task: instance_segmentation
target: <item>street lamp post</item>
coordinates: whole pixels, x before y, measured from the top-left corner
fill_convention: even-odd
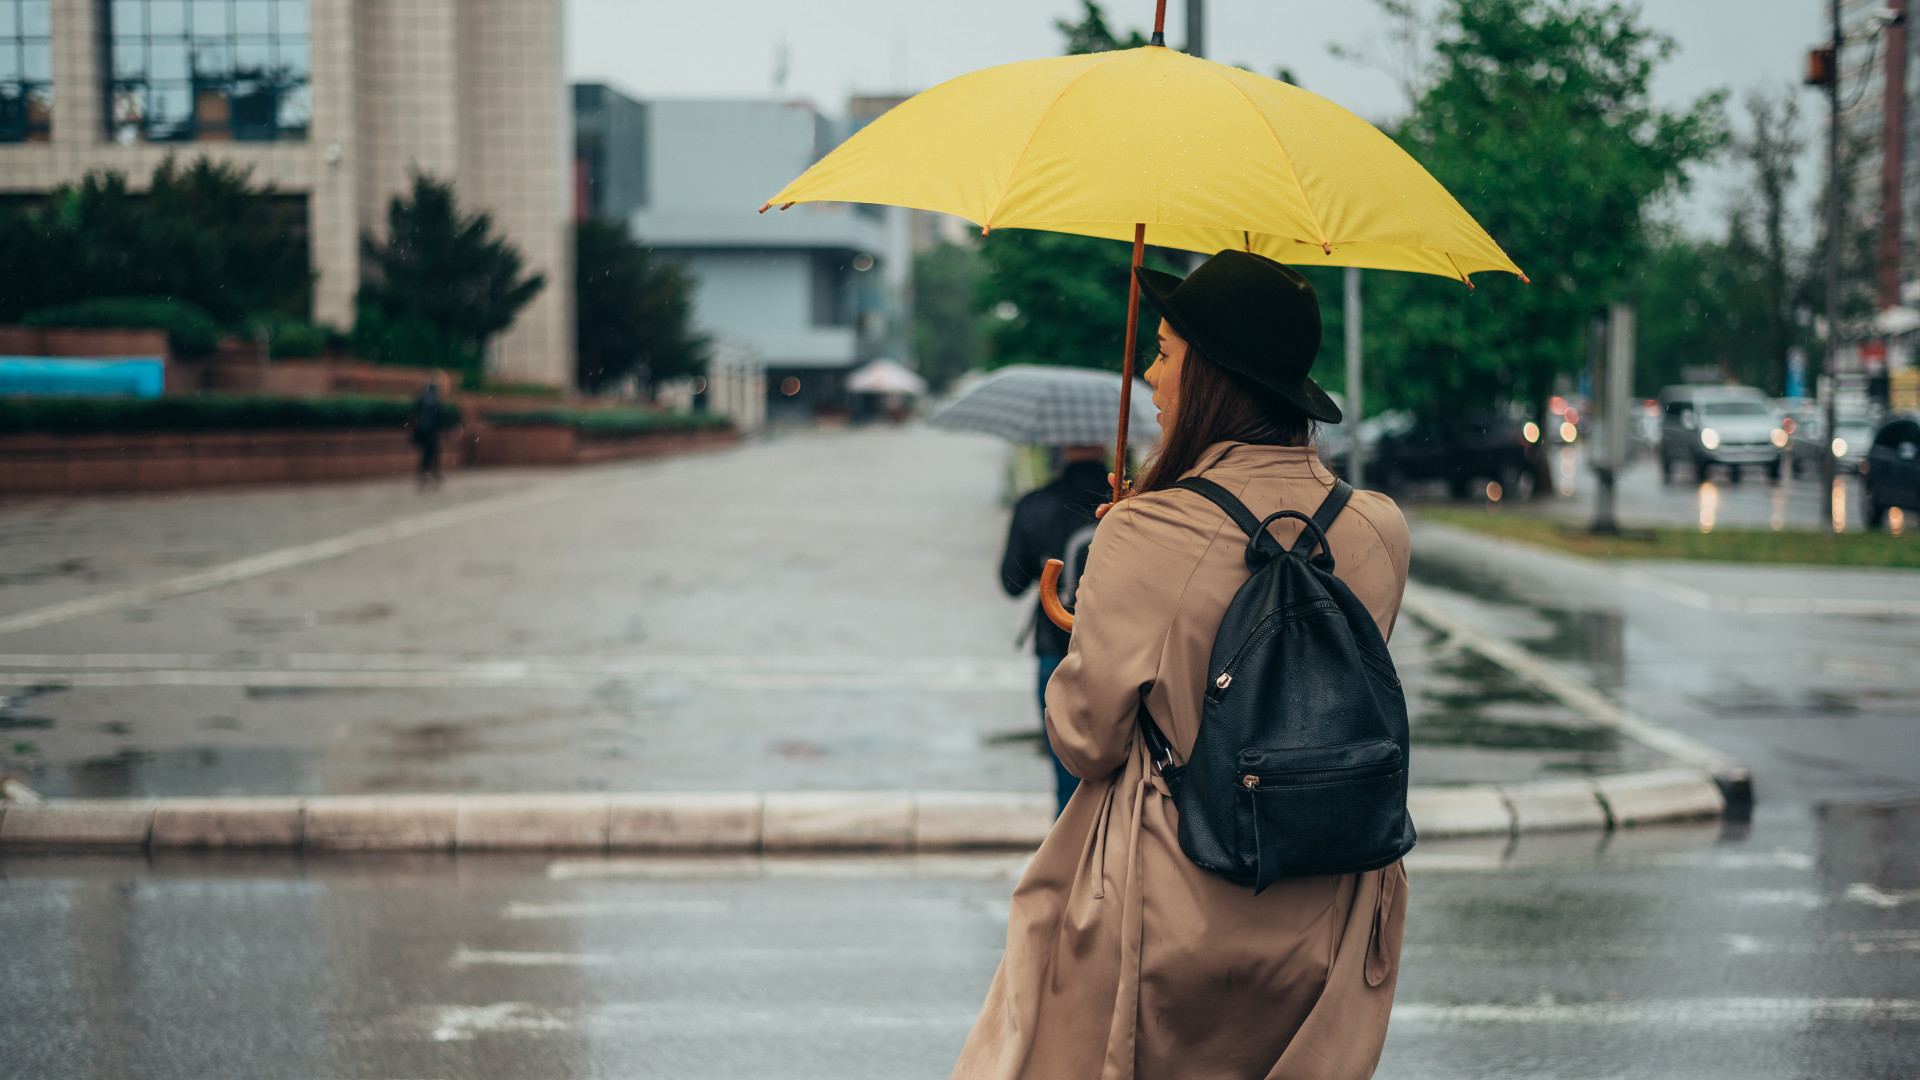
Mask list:
[[[1841,21],[1841,0],[1830,0],[1830,55],[1826,86],[1829,99],[1827,225],[1826,276],[1826,335],[1820,390],[1822,417],[1822,444],[1818,454],[1821,489],[1819,498],[1822,518],[1829,533],[1834,528],[1833,488],[1836,477],[1836,462],[1831,450],[1836,428],[1836,381],[1833,376],[1836,367],[1839,345],[1840,235],[1841,226],[1840,143],[1841,106],[1840,89],[1840,64],[1843,41]]]

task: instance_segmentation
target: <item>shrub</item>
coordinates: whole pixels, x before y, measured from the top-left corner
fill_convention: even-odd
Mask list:
[[[0,398],[0,433],[39,432],[68,433],[133,433],[199,431],[401,428],[411,415],[411,402],[399,399],[352,396],[310,399],[227,395],[206,395],[145,400],[66,398]],[[452,422],[459,422],[458,407],[443,401]]]
[[[313,358],[323,355],[329,340],[330,332],[328,328],[300,321],[276,322],[269,331],[269,354],[275,358]]]
[[[163,330],[167,333],[170,347],[177,356],[189,358],[207,356],[214,352],[221,334],[220,327],[206,311],[188,302],[173,299],[132,297],[128,298],[96,298],[39,309],[24,316],[22,322],[30,326],[96,328],[146,328]]]
[[[495,425],[539,424],[561,424],[573,427],[582,438],[614,438],[645,434],[684,432],[725,429],[733,423],[728,418],[708,413],[662,413],[639,409],[580,410],[576,409],[546,409],[489,415],[488,422]]]

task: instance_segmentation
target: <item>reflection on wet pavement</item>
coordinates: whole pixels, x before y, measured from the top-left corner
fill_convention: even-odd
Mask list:
[[[0,1057],[20,1080],[136,1075],[161,1080],[225,1076],[457,1076],[468,1080],[655,1075],[697,1080],[767,1075],[835,1080],[940,1075],[950,1068],[1000,957],[1019,856],[712,858],[230,855],[168,851],[151,857],[8,856],[0,859],[0,921],[11,933],[0,959]],[[1916,1075],[1920,1060],[1920,802],[1831,803],[1736,823],[1421,844],[1409,859],[1411,900],[1392,1023],[1378,1076],[1429,1080],[1628,1076],[1650,1080],[1788,1080]]]

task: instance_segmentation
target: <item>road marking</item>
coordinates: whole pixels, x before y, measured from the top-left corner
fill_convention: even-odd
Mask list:
[[[796,1037],[818,1039],[823,1032],[844,1031],[851,1035],[862,1029],[932,1028],[963,1035],[976,1019],[978,1011],[952,1009],[890,1010],[867,1003],[840,1005],[799,1004],[782,1007],[742,1008],[736,1001],[678,1000],[606,1003],[582,1008],[546,1009],[524,1002],[429,1007],[421,1012],[428,1037],[437,1042],[468,1041],[481,1034],[542,1034],[583,1029],[613,1031],[641,1028],[680,1040],[696,1034],[737,1040],[744,1035],[765,1039],[772,1037],[771,1028],[789,1045]]]
[[[200,571],[145,585],[62,602],[0,618],[0,635],[35,629],[93,615],[203,591],[334,558],[377,545],[390,543],[512,511],[523,510],[582,494],[600,493],[638,483],[653,476],[651,471],[622,470],[614,474],[599,473],[562,479],[541,479],[530,489],[481,499],[355,530],[335,537],[261,553]]]
[[[1545,691],[1587,717],[1681,763],[1700,768],[1718,776],[1743,775],[1746,770],[1737,761],[1702,742],[1644,718],[1618,704],[1584,682],[1561,671],[1518,644],[1481,631],[1446,603],[1440,591],[1409,581],[1405,588],[1401,609],[1447,635],[1458,639],[1476,652]]]
[[[603,954],[547,952],[470,950],[462,947],[455,951],[449,962],[450,966],[458,968],[487,965],[514,966],[598,966],[613,963],[613,957]]]
[[[1780,1025],[1819,1022],[1887,1023],[1892,1022],[1920,1022],[1920,1000],[1863,998],[1701,998],[1695,999],[1561,1003],[1550,999],[1528,1004],[1450,1004],[1403,1002],[1393,1005],[1391,1020],[1394,1025],[1442,1026],[1476,1024],[1535,1024],[1624,1025],[1693,1028],[1728,1027],[1764,1029]]]
[[[515,687],[533,689],[595,688],[611,680],[661,681],[694,689],[889,692],[1032,692],[1032,661],[993,657],[759,656],[649,656],[585,657],[471,656],[406,654],[0,654],[0,686],[125,687],[305,687],[358,689],[393,689]]]
[[[1920,600],[1875,598],[1795,597],[1747,597],[1716,594],[1678,583],[1649,572],[1625,567],[1610,567],[1618,580],[1680,605],[1702,611],[1770,615],[1920,615]]]
[[[1851,883],[1844,892],[1844,896],[1847,900],[1889,910],[1908,903],[1920,902],[1920,890],[1904,890],[1884,891],[1869,883]]]
[[[725,915],[734,912],[734,905],[721,901],[688,900],[684,901],[568,902],[542,904],[510,902],[502,913],[504,918],[511,920],[573,919],[612,916],[640,916]]]
[[[1794,941],[1762,938],[1740,934],[1723,934],[1722,940],[1731,955],[1819,955],[1845,953],[1856,955],[1920,952],[1920,931],[1895,930],[1891,931],[1849,933],[1827,941]]]
[[[696,858],[566,858],[553,860],[546,869],[549,880],[590,880],[605,879],[698,880],[722,878],[813,878],[844,879],[887,878],[938,878],[976,880],[1013,880],[1022,875],[1032,854],[1020,854],[853,856],[833,855],[803,856],[747,856]]]
[[[482,1033],[515,1032],[545,1032],[565,1030],[570,1026],[567,1022],[524,1002],[503,1002],[478,1006],[440,1006],[429,1036],[436,1042],[467,1041]]]

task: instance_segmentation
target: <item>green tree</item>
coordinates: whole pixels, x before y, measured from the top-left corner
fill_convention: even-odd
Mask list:
[[[679,263],[656,258],[651,249],[635,241],[623,223],[594,219],[579,223],[575,228],[578,386],[597,393],[636,373],[649,390],[660,379],[702,373],[707,360],[708,339],[692,329],[692,278]]]
[[[1144,47],[1149,44],[1149,38],[1138,29],[1130,29],[1125,38],[1119,37],[1109,28],[1104,11],[1095,0],[1082,0],[1082,18],[1077,22],[1069,22],[1063,19],[1055,21],[1055,26],[1066,38],[1064,54],[1077,55]]]
[[[1476,291],[1420,275],[1370,275],[1369,308],[1394,317],[1369,321],[1370,353],[1383,361],[1373,367],[1368,397],[1405,408],[1447,409],[1506,400],[1528,402],[1542,420],[1556,377],[1578,371],[1586,362],[1583,330],[1596,307],[1625,296],[1650,249],[1649,211],[1661,198],[1687,185],[1686,167],[1714,155],[1726,141],[1721,93],[1708,94],[1681,111],[1657,108],[1648,90],[1655,67],[1673,53],[1673,41],[1644,27],[1635,8],[1589,0],[1451,0],[1438,14],[1426,84],[1395,138],[1461,202],[1532,278],[1530,286],[1501,274],[1483,274]]]
[[[282,198],[272,185],[255,185],[250,168],[200,158],[182,168],[171,156],[155,167],[146,192],[132,191],[125,173],[101,170],[58,188],[44,199],[20,201],[0,215],[0,320],[14,320],[33,310],[98,298],[148,298],[186,302],[208,312],[223,326],[233,329],[258,316],[275,321],[305,318],[310,308],[312,279],[305,236],[297,226],[298,201]]]
[[[410,192],[390,200],[386,238],[362,234],[363,259],[369,271],[358,294],[354,345],[361,354],[381,362],[426,364],[463,370],[471,382],[478,379],[486,341],[506,329],[546,284],[543,274],[523,275],[524,259],[512,244],[494,235],[488,213],[463,214],[450,183],[416,173]]]
[[[931,389],[938,393],[966,372],[982,365],[984,341],[991,328],[976,307],[976,296],[984,270],[983,259],[976,248],[942,242],[914,256],[914,341],[919,373],[928,380]]]

